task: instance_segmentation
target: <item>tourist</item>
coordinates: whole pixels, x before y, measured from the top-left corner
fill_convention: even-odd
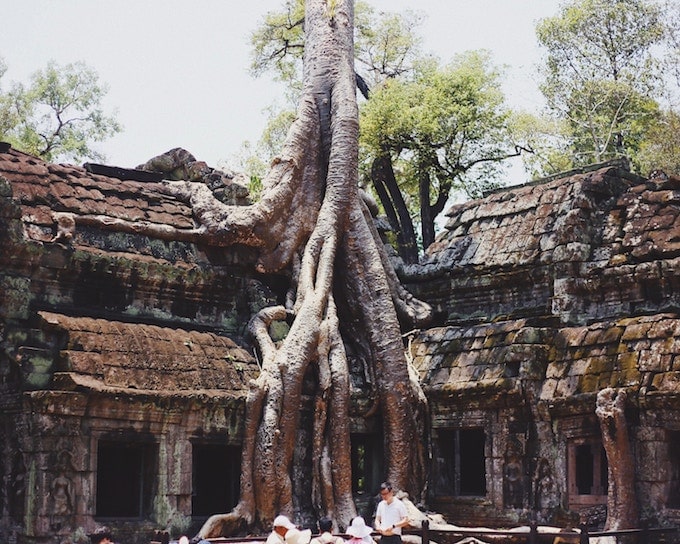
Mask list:
[[[341,537],[333,536],[331,532],[332,528],[332,519],[325,517],[319,520],[319,524],[320,534],[316,537],[311,540],[310,544],[344,544],[345,540]]]
[[[266,540],[266,544],[285,544],[285,538],[288,531],[292,529],[296,529],[295,525],[291,522],[287,516],[283,515],[279,515],[274,519],[273,526],[273,530]]]
[[[91,544],[113,544],[113,538],[111,530],[107,526],[103,526],[98,528],[92,533],[89,536],[88,534]]]
[[[352,521],[346,532],[352,537],[348,542],[351,544],[373,544],[373,540],[370,536],[372,531],[371,527],[367,526],[363,517],[357,516]]]
[[[394,496],[392,486],[388,481],[381,484],[380,494],[382,499],[377,508],[375,522],[375,527],[382,536],[380,540],[382,544],[401,544],[402,540],[401,538],[402,528],[409,524],[406,507],[402,501]]]
[[[285,544],[309,544],[311,539],[311,529],[299,530],[294,528],[287,531],[285,537]]]

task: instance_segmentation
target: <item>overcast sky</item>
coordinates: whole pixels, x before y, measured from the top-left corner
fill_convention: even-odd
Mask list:
[[[254,79],[249,73],[250,54],[249,36],[266,12],[279,9],[284,0],[0,0],[5,5],[0,20],[0,54],[9,68],[0,84],[5,90],[11,81],[28,82],[30,74],[54,60],[61,65],[81,60],[94,69],[109,87],[105,103],[108,112],[116,111],[124,132],[99,145],[109,164],[130,168],[174,147],[183,147],[213,167],[234,157],[244,140],[257,141],[267,119],[264,110],[281,96],[281,85],[265,77]],[[535,109],[541,105],[534,71],[540,56],[533,30],[538,19],[556,14],[560,0],[368,0],[379,11],[417,10],[426,16],[421,28],[425,49],[445,61],[457,53],[471,49],[489,48],[496,63],[506,65],[506,95],[511,106]]]

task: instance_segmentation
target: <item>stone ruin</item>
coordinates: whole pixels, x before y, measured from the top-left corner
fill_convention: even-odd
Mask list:
[[[256,275],[254,249],[243,247],[218,248],[189,236],[194,226],[190,208],[159,190],[160,179],[176,177],[207,183],[226,202],[247,204],[247,191],[233,176],[211,169],[182,150],[160,156],[134,171],[101,165],[77,166],[49,164],[4,145],[0,153],[0,542],[35,544],[77,541],[102,522],[114,528],[120,541],[142,544],[155,529],[190,533],[212,513],[230,510],[237,500],[244,403],[249,381],[260,371],[244,328],[255,311],[285,297],[285,278]],[[595,408],[598,392],[609,387],[626,393],[625,415],[634,454],[635,487],[642,525],[680,525],[680,177],[638,178],[617,164],[499,191],[449,209],[446,227],[418,266],[396,266],[408,290],[434,307],[436,319],[430,328],[409,333],[405,346],[429,401],[432,454],[428,506],[456,525],[507,527],[533,520],[565,527],[584,522],[601,527],[607,514],[608,468]],[[372,516],[373,497],[382,479],[380,413],[362,417],[371,394],[370,375],[353,375],[352,460],[356,503],[366,517]],[[173,236],[152,239],[139,232],[140,224],[164,226]]]

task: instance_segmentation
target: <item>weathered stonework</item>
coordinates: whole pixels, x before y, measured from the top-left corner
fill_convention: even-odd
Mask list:
[[[255,250],[243,247],[217,248],[195,236],[191,208],[162,192],[157,176],[119,169],[53,165],[10,149],[0,158],[0,541],[40,544],[68,541],[104,522],[115,527],[120,541],[142,543],[153,529],[185,530],[205,518],[209,506],[229,500],[206,494],[200,468],[220,460],[227,467],[226,482],[208,482],[208,487],[237,487],[245,394],[259,367],[244,331],[249,318],[259,309],[285,297],[285,281],[254,274]],[[408,350],[429,401],[433,450],[429,504],[459,525],[506,526],[534,519],[557,524],[602,523],[606,512],[607,481],[595,404],[598,391],[608,387],[627,390],[626,414],[636,462],[635,479],[642,520],[650,525],[680,523],[680,242],[680,178],[644,180],[612,165],[589,173],[506,189],[452,208],[446,228],[419,266],[399,271],[409,290],[435,307],[436,320],[430,328],[409,334]],[[371,394],[371,375],[353,374],[352,453],[363,451],[361,475],[356,477],[358,507],[370,517],[375,483],[382,479],[380,419]],[[114,460],[130,455],[125,467],[139,467],[136,511],[129,513],[100,490],[118,488],[105,478],[117,471]],[[212,172],[210,180],[223,199],[242,204],[243,189]],[[309,456],[309,435],[299,435],[296,456]],[[139,225],[153,225],[159,237],[144,236]]]
[[[680,519],[680,460],[677,456],[680,433],[680,319],[677,313],[679,292],[680,178],[642,180],[617,167],[606,167],[596,171],[499,191],[482,199],[452,207],[446,229],[428,253],[419,278],[413,268],[403,271],[413,292],[433,305],[445,325],[415,333],[409,347],[430,404],[436,455],[437,433],[479,428],[485,430],[485,488],[472,495],[433,491],[430,505],[448,515],[450,522],[464,524],[505,524],[534,518],[548,523],[573,524],[582,521],[601,526],[606,514],[606,464],[596,456],[602,440],[594,408],[598,391],[610,387],[627,391],[626,414],[636,461],[635,488],[645,524],[677,524]],[[508,488],[522,489],[518,496],[509,496]],[[602,482],[588,482],[588,477],[602,478]]]
[[[252,274],[252,252],[244,247],[225,252],[195,244],[180,234],[194,228],[190,208],[158,191],[158,182],[114,179],[71,166],[49,164],[13,150],[0,155],[0,429],[2,487],[0,491],[0,542],[62,542],[94,529],[101,521],[97,503],[98,463],[103,463],[102,448],[109,448],[109,457],[129,451],[152,460],[154,473],[137,515],[102,515],[116,527],[118,538],[128,542],[147,542],[151,529],[188,529],[192,518],[192,449],[215,445],[240,449],[245,395],[249,382],[260,370],[242,335],[251,313],[274,300],[275,294]],[[150,239],[130,229],[106,228],[117,221],[147,222],[176,230],[176,239]]]

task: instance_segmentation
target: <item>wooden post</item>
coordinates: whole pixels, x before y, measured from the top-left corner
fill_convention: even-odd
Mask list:
[[[530,523],[530,528],[528,540],[528,544],[538,544],[538,539],[537,522],[533,520]]]
[[[429,520],[425,519],[422,523],[422,529],[421,536],[422,544],[429,544]]]

